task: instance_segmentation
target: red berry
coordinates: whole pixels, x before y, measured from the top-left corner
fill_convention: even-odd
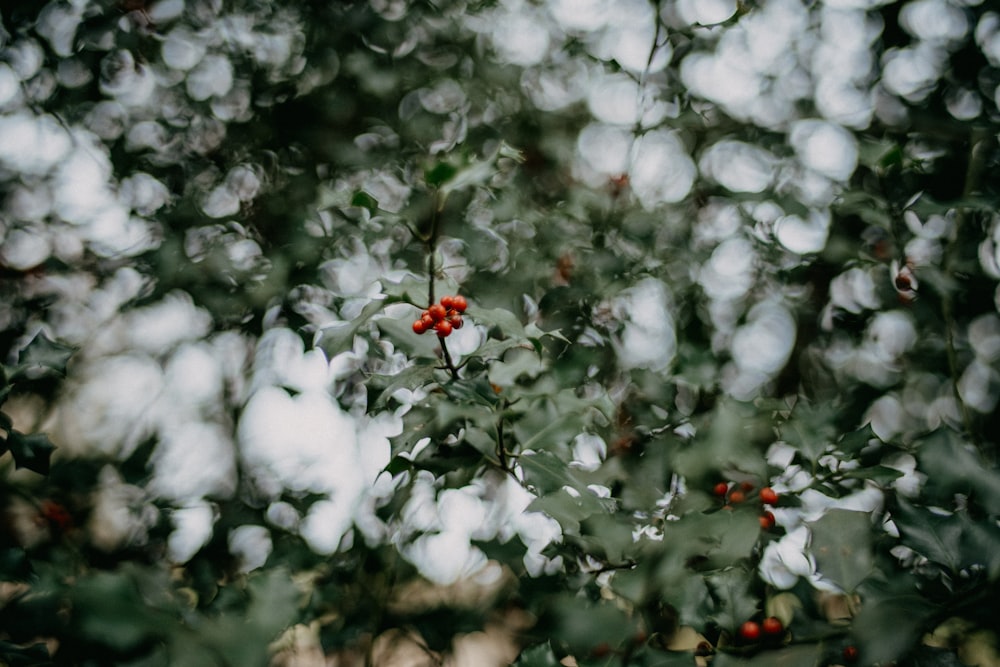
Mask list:
[[[849,645],[844,648],[842,653],[844,658],[846,662],[852,663],[857,661],[859,656],[859,651],[855,645]]]
[[[761,626],[757,623],[753,621],[747,621],[740,626],[739,631],[739,636],[746,641],[754,641],[758,640],[761,634]]]
[[[607,657],[611,652],[611,647],[607,642],[603,642],[592,648],[591,655],[596,658]]]
[[[463,320],[461,316],[456,314],[448,317],[446,321],[447,321],[452,325],[453,329],[460,329],[463,325]]]
[[[61,532],[65,532],[72,527],[73,522],[72,517],[67,509],[59,503],[51,500],[46,500],[42,502],[41,511],[42,516]]]
[[[759,497],[762,503],[773,505],[778,502],[778,494],[770,487],[764,487],[760,490]]]
[[[776,523],[774,514],[769,511],[765,511],[760,518],[760,525],[763,530],[769,530],[774,527],[775,523]]]
[[[749,492],[754,489],[754,485],[749,481],[745,481],[740,484],[741,490],[745,492]]]
[[[426,321],[422,319],[417,319],[419,320],[414,321],[412,327],[413,331],[417,334],[422,334],[426,332],[428,328]]]
[[[764,619],[761,625],[764,634],[772,636],[782,634],[784,630],[782,622],[777,617],[769,617]]]
[[[468,305],[467,301],[465,297],[460,295],[452,296],[451,307],[461,313],[466,311]]]
[[[444,320],[435,324],[434,328],[436,331],[438,336],[442,338],[446,337],[452,333],[453,327],[451,323],[446,320]]]
[[[445,307],[439,304],[434,304],[429,307],[427,312],[434,321],[437,322],[443,321],[447,314]]]
[[[447,295],[440,298],[440,304],[445,308],[450,310],[454,308],[453,302],[454,296]]]
[[[735,490],[730,493],[729,500],[731,504],[736,504],[744,502],[746,498],[746,496],[744,492],[740,490]]]
[[[713,494],[720,497],[724,497],[728,492],[728,484],[724,482],[718,482],[713,488]]]

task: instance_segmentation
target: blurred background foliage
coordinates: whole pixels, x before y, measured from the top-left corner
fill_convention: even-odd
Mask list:
[[[1000,484],[996,452],[1000,390],[1000,218],[997,213],[1000,106],[1000,12],[981,0],[632,0],[283,2],[256,0],[57,0],[4,3],[0,11],[0,453],[0,662],[12,665],[676,665],[1000,665],[995,604],[1000,566]],[[411,330],[421,311],[445,294],[466,295],[465,326],[445,339]],[[779,631],[756,637],[743,624],[777,618]]]

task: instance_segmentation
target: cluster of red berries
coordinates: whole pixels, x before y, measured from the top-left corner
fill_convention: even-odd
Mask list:
[[[461,328],[463,324],[462,314],[467,308],[468,304],[465,297],[458,295],[454,296],[443,296],[438,303],[432,305],[422,312],[420,319],[414,321],[412,328],[415,333],[422,334],[432,329],[437,333],[438,337],[443,338],[451,334],[453,330]]]
[[[740,638],[745,642],[751,643],[760,640],[762,636],[766,639],[771,639],[780,637],[784,635],[785,629],[781,620],[776,617],[768,617],[759,623],[751,620],[747,621],[740,626],[738,633]]]
[[[723,499],[726,503],[725,507],[730,508],[734,505],[746,501],[749,493],[753,491],[754,487],[752,483],[745,481],[738,485],[720,481],[713,488],[713,494]],[[758,493],[758,499],[762,504],[774,506],[778,503],[778,494],[770,487],[762,487]],[[775,526],[775,516],[770,510],[764,510],[760,518],[761,529],[769,530]]]

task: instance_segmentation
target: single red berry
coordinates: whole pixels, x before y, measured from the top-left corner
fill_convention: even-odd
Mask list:
[[[447,314],[447,311],[445,307],[439,304],[434,304],[429,307],[427,312],[434,321],[437,322],[443,321]]]
[[[606,642],[602,642],[594,647],[591,652],[591,655],[596,658],[606,657],[611,653],[611,649],[610,645]]]
[[[764,487],[760,490],[759,497],[762,503],[773,505],[778,502],[778,494],[770,487]]]
[[[713,488],[713,494],[720,497],[724,497],[728,492],[728,484],[725,482],[718,482]]]
[[[412,327],[414,333],[418,334],[422,334],[426,332],[428,328],[426,321],[422,319],[419,319],[413,322]]]
[[[435,324],[434,328],[438,336],[442,338],[446,337],[452,333],[453,327],[451,323],[446,320],[443,320]]]
[[[765,511],[760,518],[760,525],[763,530],[769,530],[774,527],[775,523],[776,523],[774,514],[769,511]]]
[[[444,308],[449,309],[454,309],[453,301],[454,297],[449,295],[441,297],[440,303]]]
[[[729,502],[732,504],[736,504],[744,502],[746,500],[746,496],[744,492],[740,490],[735,490],[730,493],[729,498]]]
[[[747,621],[740,626],[739,631],[739,636],[746,641],[754,641],[758,640],[761,634],[761,626],[757,623],[753,621]]]
[[[463,325],[463,320],[461,316],[456,314],[448,317],[446,321],[447,321],[452,325],[453,329],[460,329]]]
[[[465,297],[460,295],[452,296],[452,307],[456,310],[461,313],[466,311],[468,305],[467,301]]]
[[[852,645],[848,645],[843,649],[842,653],[844,658],[846,662],[852,663],[857,661],[859,657],[859,651],[856,646]]]
[[[42,516],[61,532],[65,532],[72,527],[73,521],[69,512],[64,506],[57,502],[50,500],[46,500],[42,502],[41,511]]]
[[[754,488],[754,484],[748,481],[743,481],[740,485],[741,490],[745,492],[751,492]]]
[[[763,620],[761,626],[764,634],[775,636],[783,633],[784,627],[781,621],[775,617],[768,617]]]

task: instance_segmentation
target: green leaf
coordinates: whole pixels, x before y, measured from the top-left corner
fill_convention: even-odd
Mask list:
[[[248,578],[248,586],[251,602],[246,617],[247,622],[253,633],[265,641],[269,641],[285,628],[289,626],[295,617],[298,607],[299,591],[294,585],[288,572],[282,569],[272,569]]]
[[[357,191],[352,197],[350,204],[353,206],[368,209],[371,213],[375,213],[379,208],[379,202],[370,194],[364,191]]]
[[[50,460],[52,453],[56,448],[46,434],[38,434],[26,435],[12,429],[8,434],[5,444],[13,456],[16,469],[25,468],[46,476],[50,469]]]
[[[45,643],[37,643],[27,647],[21,647],[6,641],[0,640],[0,663],[10,667],[43,667],[54,664],[51,660],[47,647]]]
[[[501,142],[495,151],[485,159],[473,162],[463,167],[457,169],[447,178],[439,181],[440,204],[441,206],[450,193],[470,187],[487,183],[498,171],[498,162],[500,158],[508,158],[519,162],[523,161],[521,153],[504,142]],[[436,174],[437,167],[430,172],[435,180],[441,178],[445,173]],[[441,172],[447,172],[443,168]]]
[[[823,660],[824,648],[821,644],[798,644],[800,645],[789,646],[776,650],[763,651],[752,656],[741,656],[725,653],[717,654],[712,662],[712,667],[819,667],[825,664]]]
[[[147,601],[140,592],[141,579],[151,576],[135,568],[123,572],[100,572],[77,581],[70,591],[73,613],[73,622],[79,635],[89,641],[103,645],[119,652],[125,652],[135,649],[145,642],[164,637],[176,623],[166,609],[159,609]],[[163,579],[159,585],[168,586],[167,582]]]
[[[550,642],[545,643],[530,647],[523,650],[516,661],[511,665],[514,667],[563,667],[556,657],[552,649]]]
[[[402,389],[414,390],[427,385],[434,381],[434,375],[437,367],[433,360],[426,358],[419,358],[414,360],[414,364],[393,375],[375,375],[370,380],[370,385],[379,388],[380,393],[374,404],[375,409],[383,409],[397,390]]]
[[[1000,514],[1000,473],[995,466],[985,462],[979,454],[958,438],[957,434],[943,430],[935,433],[920,444],[918,452],[919,469],[928,474],[927,488],[928,492],[936,492],[942,500],[950,500],[951,495],[957,493],[971,495],[970,502],[975,502],[985,507],[990,514],[996,515]]]
[[[446,162],[439,162],[432,167],[426,170],[424,175],[426,184],[432,187],[437,187],[454,177],[458,170],[456,166]]]
[[[614,507],[613,501],[599,498],[588,490],[578,495],[571,494],[565,487],[536,499],[527,506],[527,511],[538,511],[543,512],[558,522],[566,535],[580,535],[581,522],[595,514],[612,511]]]
[[[863,467],[852,470],[845,473],[845,477],[856,479],[868,479],[882,486],[887,486],[897,479],[903,476],[904,473],[897,469],[879,465],[874,466]]]
[[[811,524],[812,532],[811,551],[817,563],[817,570],[823,576],[849,592],[854,591],[861,582],[867,578],[874,568],[874,558],[872,550],[872,524],[870,514],[866,512],[832,509],[819,519]]]
[[[848,454],[856,454],[869,445],[872,440],[879,441],[872,428],[869,422],[861,428],[846,434],[837,441],[837,449]]]
[[[48,375],[64,375],[68,361],[75,352],[75,348],[51,340],[43,333],[39,332],[19,354],[18,363],[10,371],[10,379],[14,380],[20,377],[34,379]]]
[[[852,634],[866,664],[886,663],[896,659],[908,652],[918,640],[924,630],[923,626],[935,609],[915,589],[905,590],[891,590],[866,596],[859,613],[852,621]]]
[[[577,490],[586,490],[586,486],[573,474],[567,463],[549,451],[538,451],[533,453],[524,455],[519,458],[519,463],[523,467],[527,481],[542,492],[552,491],[567,486]]]
[[[572,652],[585,655],[589,654],[593,648],[605,643],[612,647],[616,647],[635,635],[637,628],[637,620],[615,605],[604,601],[592,601],[581,595],[564,594],[554,598],[551,602],[549,608],[554,626],[551,636],[567,645]]]
[[[387,302],[383,300],[374,300],[363,308],[361,312],[352,321],[339,324],[334,327],[322,329],[318,345],[326,354],[330,358],[352,348],[354,337],[358,330],[374,316],[385,308]]]
[[[1000,574],[1000,530],[992,520],[973,521],[965,511],[945,515],[912,505],[903,498],[899,498],[893,512],[893,518],[899,530],[902,543],[927,559],[942,566],[955,573],[975,565],[984,565],[993,579]]]
[[[533,350],[516,349],[509,352],[505,355],[503,361],[498,361],[491,364],[489,370],[489,378],[490,382],[501,387],[508,387],[513,385],[523,376],[530,378],[537,377],[544,369],[544,365],[541,359]]]
[[[710,616],[719,626],[735,634],[740,625],[757,613],[760,601],[751,593],[749,588],[752,578],[746,570],[734,567],[710,574],[705,579],[719,604],[718,610]]]

